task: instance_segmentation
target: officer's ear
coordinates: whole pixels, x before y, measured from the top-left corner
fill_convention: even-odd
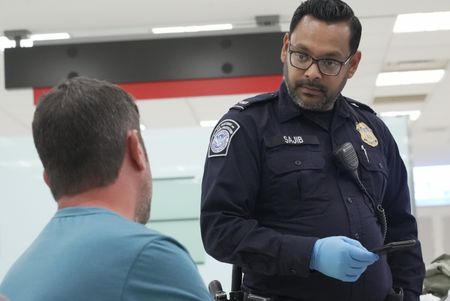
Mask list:
[[[361,52],[360,51],[356,51],[356,52],[352,57],[349,63],[349,69],[347,74],[347,78],[349,79],[352,78],[355,73],[357,69],[362,56]]]
[[[287,57],[288,53],[289,41],[289,33],[285,33],[284,37],[283,38],[283,44],[282,46],[280,58],[282,63],[285,64]]]

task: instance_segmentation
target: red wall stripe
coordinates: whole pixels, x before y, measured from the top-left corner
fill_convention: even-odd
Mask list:
[[[150,99],[189,97],[200,96],[257,93],[267,92],[277,90],[282,79],[282,75],[278,75],[242,77],[205,79],[193,80],[163,81],[153,82],[128,83],[117,84],[134,96],[137,100]],[[50,90],[50,87],[33,88],[34,102],[36,104],[41,96]]]

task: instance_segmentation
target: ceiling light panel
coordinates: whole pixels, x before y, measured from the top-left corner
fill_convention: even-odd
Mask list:
[[[411,85],[416,84],[422,84],[435,83],[440,81],[445,74],[445,70],[441,69],[435,70],[423,70],[413,71],[391,72],[386,72],[378,74],[376,82],[376,86],[380,87],[383,86]]]
[[[0,51],[4,51],[4,49],[8,48],[12,48],[16,47],[16,41],[8,39],[8,38],[4,36],[0,36]]]
[[[402,14],[398,15],[394,27],[393,32],[397,33],[420,32],[429,31],[450,30],[450,11],[440,11],[442,12],[422,13],[406,14]]]
[[[212,24],[210,25],[204,25],[186,26],[164,27],[153,28],[152,31],[155,34],[160,34],[181,33],[197,32],[206,31],[211,31],[230,30],[233,28],[232,24]]]
[[[382,112],[379,114],[383,117],[392,117],[405,116],[409,116],[409,118],[411,121],[415,121],[416,120],[420,117],[421,113],[421,111],[419,110],[411,110],[407,111],[392,111]]]
[[[69,33],[48,33],[44,34],[32,34],[30,37],[31,40],[36,41],[58,40],[65,39],[69,39],[70,37]]]

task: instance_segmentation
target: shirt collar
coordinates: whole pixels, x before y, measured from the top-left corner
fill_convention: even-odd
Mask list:
[[[58,209],[54,217],[56,218],[72,216],[86,215],[99,214],[113,214],[117,215],[118,214],[109,209],[104,208],[92,207],[65,207],[67,208]]]
[[[350,108],[350,104],[347,102],[345,97],[340,94],[337,99],[335,104],[336,108],[335,109],[337,113],[341,116],[345,118],[349,118],[350,117],[352,108]]]
[[[285,122],[302,114],[302,109],[296,104],[295,103],[289,94],[287,88],[285,81],[283,79],[283,81],[279,89],[278,113],[278,114],[280,122]]]

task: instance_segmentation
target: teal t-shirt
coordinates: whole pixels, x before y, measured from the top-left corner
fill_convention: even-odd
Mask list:
[[[182,301],[212,300],[192,259],[183,247],[174,240],[148,228],[124,218],[109,210],[97,208],[72,207],[59,210],[33,243],[9,270],[0,286],[0,293],[6,296],[12,301],[54,301],[106,300],[110,301],[128,300]]]

